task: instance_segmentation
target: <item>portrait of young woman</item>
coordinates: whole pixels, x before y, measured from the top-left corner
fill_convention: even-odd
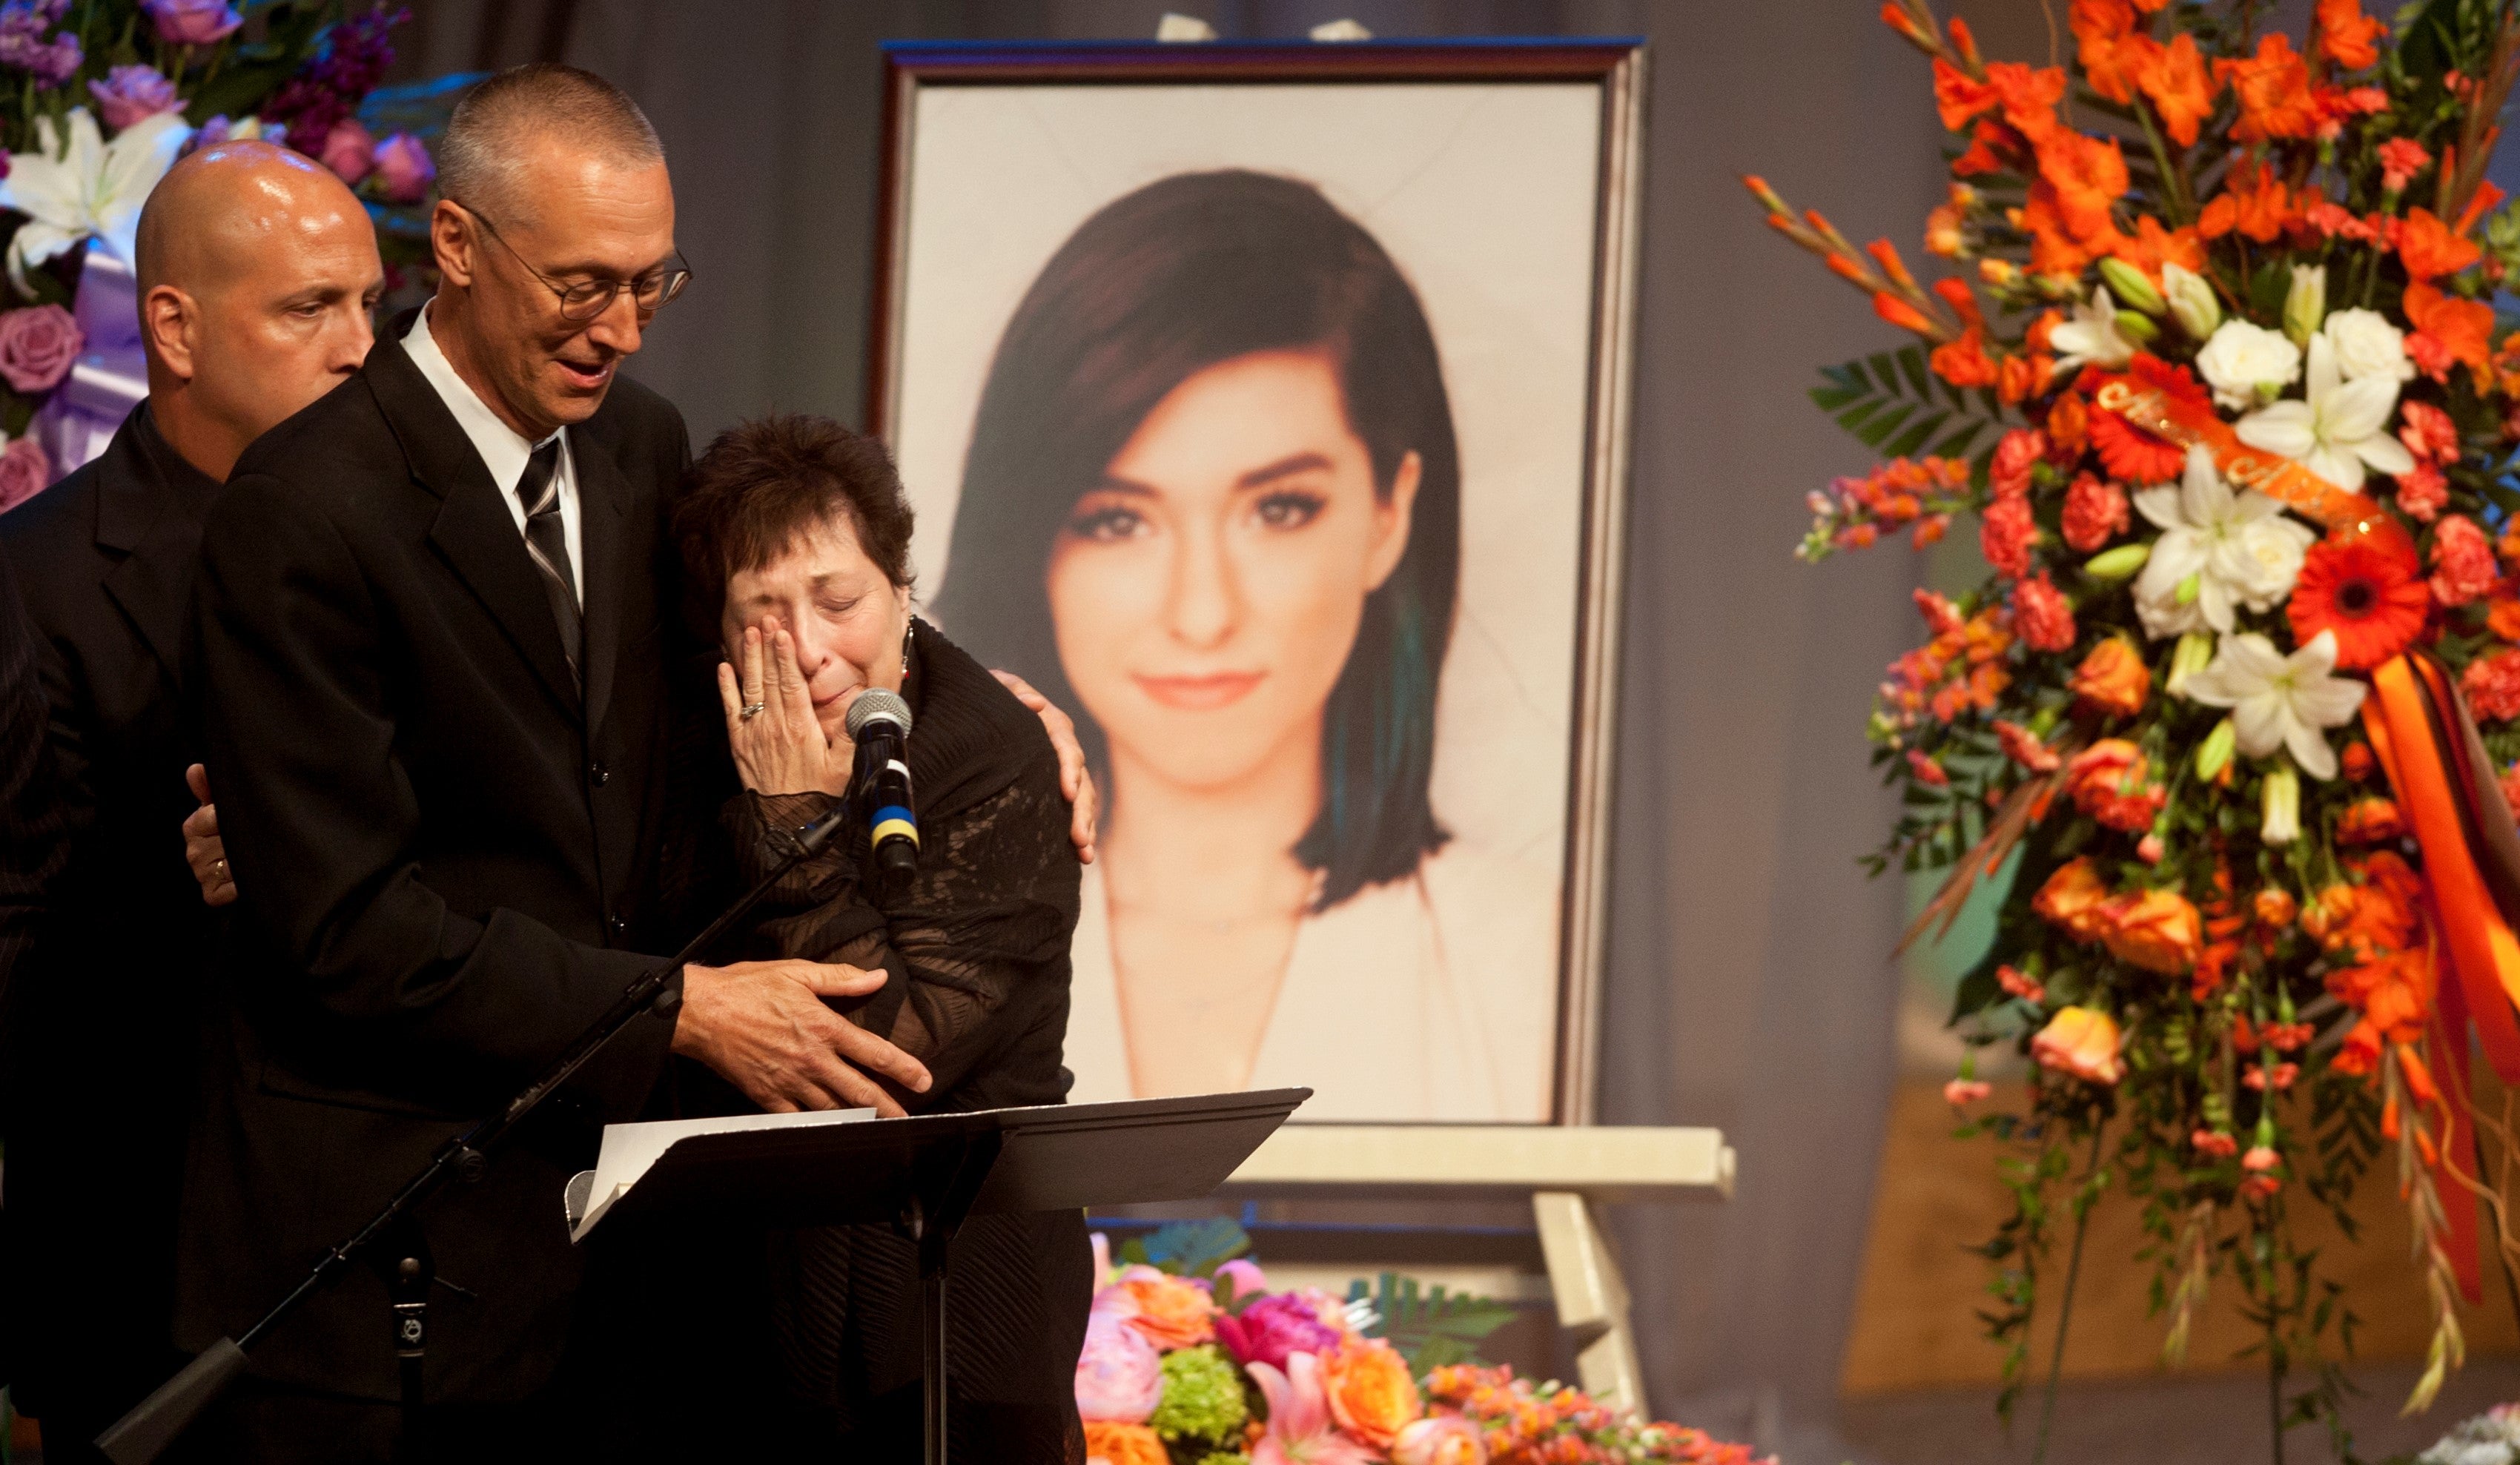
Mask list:
[[[1584,302],[1519,300],[1440,215],[1486,205],[1457,192],[1372,213],[1370,174],[1336,178],[1329,148],[1220,146],[1213,119],[1102,181],[1062,191],[1066,227],[953,236],[992,261],[955,276],[1012,287],[1003,305],[922,310],[920,222],[914,218],[897,442],[923,536],[916,546],[937,623],[985,663],[1019,673],[1074,717],[1106,797],[1101,859],[1083,874],[1064,1054],[1073,1102],[1294,1085],[1313,1088],[1305,1120],[1540,1121],[1553,1117],[1565,980],[1562,935],[1582,461]],[[922,320],[956,322],[967,378],[945,388],[945,352],[923,348]],[[1077,124],[1100,139],[1140,98],[1086,103]],[[1004,140],[971,150],[1012,169]],[[1561,217],[1529,231],[1548,241],[1570,231]],[[1037,241],[1017,274],[1017,231]],[[1505,112],[1466,125],[1509,128]]]

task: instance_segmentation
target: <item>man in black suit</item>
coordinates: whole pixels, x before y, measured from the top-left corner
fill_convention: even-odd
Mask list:
[[[683,423],[668,403],[614,374],[683,280],[663,153],[638,110],[607,82],[564,67],[504,72],[468,94],[443,136],[432,243],[442,282],[428,309],[392,323],[353,379],[257,441],[240,461],[203,536],[192,683],[241,912],[224,965],[223,1041],[213,1041],[187,1176],[176,1337],[189,1350],[249,1324],[453,1133],[533,1075],[655,958],[639,953],[663,913],[643,901],[643,860],[662,813],[668,666],[682,649],[657,515],[689,454]],[[596,1122],[636,1117],[672,1051],[704,1062],[765,1107],[894,1106],[863,1069],[923,1089],[924,1069],[824,1005],[879,987],[883,974],[787,960],[683,969],[674,1014],[628,1029],[474,1182],[439,1195],[420,1218],[443,1289],[432,1299],[428,1417],[445,1454],[561,1436],[552,1383],[579,1272],[558,1201],[570,1173],[591,1163]],[[383,1279],[358,1274],[316,1299],[265,1341],[212,1430],[232,1453],[258,1460],[386,1458],[394,1449],[397,1386]]]
[[[48,712],[38,669],[35,632],[25,617],[8,556],[0,554],[0,1033],[5,1033],[11,982],[23,954],[32,947],[48,904],[49,892],[67,854],[68,828],[52,779],[44,735]],[[0,1343],[0,1379],[9,1378],[11,1350]]]
[[[178,691],[181,645],[202,523],[235,458],[256,434],[343,381],[366,354],[382,271],[366,210],[328,169],[268,143],[238,143],[202,151],[177,164],[152,196],[139,236],[137,269],[151,394],[99,458],[0,519],[0,562],[14,564],[36,634],[27,650],[40,670],[46,732],[25,742],[0,737],[0,759],[47,758],[55,814],[68,840],[50,925],[24,957],[0,1047],[0,1132],[7,1142],[9,1244],[0,1257],[0,1297],[20,1407],[47,1424],[47,1459],[97,1459],[87,1441],[183,1361],[170,1345],[175,1216],[207,930],[173,822],[189,805]],[[0,811],[10,841],[26,837],[28,815]]]

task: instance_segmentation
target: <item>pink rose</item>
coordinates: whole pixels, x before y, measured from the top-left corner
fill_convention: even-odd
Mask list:
[[[187,46],[211,45],[227,37],[242,25],[242,15],[224,0],[143,0],[142,8],[155,22],[158,38],[170,44]]]
[[[389,136],[375,148],[373,158],[377,183],[382,198],[394,203],[416,203],[426,198],[435,178],[435,168],[425,146],[409,133],[398,132]]]
[[[375,169],[375,140],[372,134],[355,119],[344,118],[333,127],[320,150],[319,159],[346,184],[355,186]]]
[[[0,512],[4,512],[26,501],[45,488],[53,478],[51,465],[41,445],[30,435],[22,435],[9,442],[4,450],[0,450]]]
[[[1314,1306],[1299,1295],[1290,1293],[1261,1298],[1235,1315],[1220,1315],[1214,1324],[1217,1337],[1237,1360],[1247,1365],[1258,1361],[1282,1369],[1289,1353],[1302,1352],[1319,1354],[1333,1351],[1341,1339],[1338,1332],[1322,1321]]]
[[[98,102],[106,124],[117,131],[129,128],[155,115],[179,110],[183,105],[174,84],[153,67],[142,65],[114,66],[103,81],[91,80],[87,87]]]
[[[1480,1430],[1460,1415],[1445,1414],[1425,1417],[1404,1426],[1395,1437],[1391,1449],[1392,1465],[1486,1465],[1488,1457]]]
[[[1075,1392],[1080,1414],[1086,1420],[1138,1424],[1149,1419],[1162,1396],[1159,1352],[1133,1327],[1104,1313],[1090,1316],[1084,1346],[1075,1368]]]
[[[0,314],[0,377],[21,393],[37,393],[51,390],[65,377],[84,346],[84,336],[71,314],[60,305],[48,304]]]

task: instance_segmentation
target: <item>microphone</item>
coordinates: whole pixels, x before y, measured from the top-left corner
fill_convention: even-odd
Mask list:
[[[905,700],[894,692],[873,688],[859,693],[846,714],[845,730],[856,749],[851,783],[853,805],[864,812],[877,888],[881,897],[892,899],[906,894],[915,875],[920,843],[911,776],[905,761],[906,741],[914,718]]]

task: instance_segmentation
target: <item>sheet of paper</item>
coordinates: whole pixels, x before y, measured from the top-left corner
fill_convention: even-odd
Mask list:
[[[585,1215],[572,1229],[571,1241],[581,1240],[617,1199],[634,1185],[673,1143],[690,1136],[758,1130],[806,1127],[870,1120],[878,1113],[873,1107],[838,1110],[748,1115],[610,1125],[606,1127]]]

